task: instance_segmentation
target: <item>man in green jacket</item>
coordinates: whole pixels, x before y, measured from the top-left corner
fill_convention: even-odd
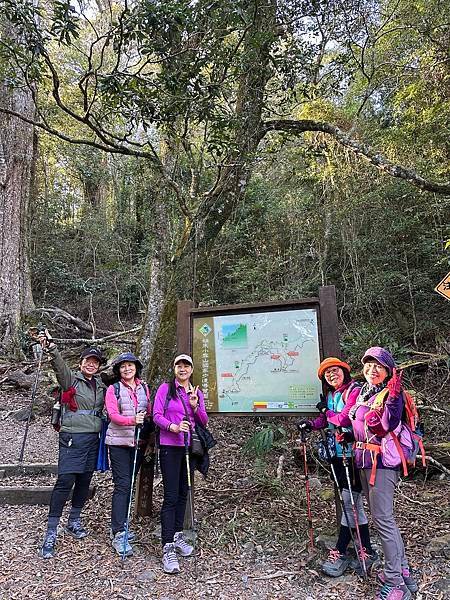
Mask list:
[[[97,373],[103,361],[102,352],[97,348],[91,347],[83,351],[80,357],[79,370],[71,371],[62,358],[49,334],[46,332],[38,335],[39,341],[44,350],[50,355],[53,368],[63,392],[62,399],[61,427],[59,434],[59,448],[58,475],[50,501],[47,530],[40,553],[45,560],[54,557],[58,525],[66,502],[73,488],[71,509],[65,531],[77,539],[81,539],[89,535],[81,523],[81,513],[88,496],[90,483],[96,466],[102,421],[101,417],[104,403],[105,386]]]

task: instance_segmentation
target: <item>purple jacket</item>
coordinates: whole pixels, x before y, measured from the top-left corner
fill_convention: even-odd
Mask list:
[[[369,398],[366,403],[358,405],[358,399],[354,408],[350,412],[350,417],[352,420],[353,431],[356,442],[364,442],[382,446],[382,442],[388,437],[380,437],[374,434],[367,426],[365,420],[366,413],[370,410],[376,398],[376,394]],[[404,405],[403,392],[397,397],[388,396],[384,406],[381,422],[383,427],[386,432],[391,432],[396,430],[400,426]],[[374,453],[366,449],[354,448],[355,463],[358,468],[370,469],[372,466]],[[401,466],[392,467],[387,467],[382,461],[381,453],[377,453],[377,468],[393,468],[397,469]],[[408,458],[410,447],[402,445],[404,453],[407,459]]]
[[[179,424],[185,416],[185,412],[181,398],[183,398],[191,425],[192,430],[197,422],[206,427],[208,421],[208,417],[206,412],[203,394],[199,388],[198,392],[199,404],[195,413],[189,402],[189,397],[183,386],[176,383],[178,393],[176,398],[171,398],[165,411],[164,408],[169,388],[169,383],[162,383],[158,389],[155,397],[153,411],[153,418],[154,422],[160,429],[160,445],[180,446],[184,446],[184,434],[171,432],[167,430],[171,423]],[[190,443],[190,433],[188,433],[188,443]]]

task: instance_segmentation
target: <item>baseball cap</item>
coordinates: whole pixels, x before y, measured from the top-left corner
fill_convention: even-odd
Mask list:
[[[177,356],[176,356],[173,363],[173,366],[175,366],[178,362],[183,361],[189,363],[193,368],[193,360],[189,355],[185,354],[181,354]]]
[[[97,348],[93,347],[85,349],[81,354],[80,357],[80,361],[81,361],[86,358],[93,357],[97,359],[100,363],[101,365],[104,361],[104,358],[102,352]]]

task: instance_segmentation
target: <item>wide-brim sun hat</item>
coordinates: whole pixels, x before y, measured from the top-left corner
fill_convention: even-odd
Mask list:
[[[139,358],[134,355],[133,353],[129,352],[125,352],[118,355],[113,361],[112,365],[113,371],[116,375],[120,375],[120,365],[125,362],[130,362],[135,363],[138,377],[143,368],[143,365]]]
[[[193,360],[190,355],[185,354],[181,354],[177,356],[176,356],[174,360],[173,365],[175,367],[177,363],[183,361],[189,363],[193,368]]]
[[[352,368],[346,362],[336,357],[328,357],[321,362],[318,369],[318,378],[321,379],[328,368],[335,367],[339,367],[345,370],[350,374]]]
[[[376,346],[368,349],[361,360],[362,364],[364,364],[372,359],[374,359],[382,365],[388,370],[391,375],[396,365],[393,357],[389,351],[384,348]]]

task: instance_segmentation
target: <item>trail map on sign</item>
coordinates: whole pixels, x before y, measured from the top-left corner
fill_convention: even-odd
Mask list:
[[[317,375],[317,369],[320,362],[317,315],[314,309],[303,309],[211,317],[195,317],[193,321],[194,357],[196,381],[204,391],[208,410],[220,412],[289,412],[310,411],[318,401],[321,388]]]

